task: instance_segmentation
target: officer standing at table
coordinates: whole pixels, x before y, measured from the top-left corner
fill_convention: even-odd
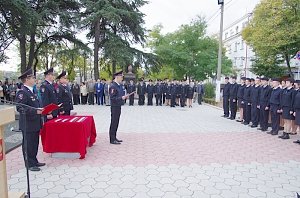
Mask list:
[[[53,68],[50,68],[50,69],[44,72],[45,77],[45,81],[42,84],[40,88],[42,103],[43,107],[44,107],[52,103],[54,104],[58,104],[56,91],[54,85],[54,72]],[[57,117],[58,113],[58,110],[54,110],[54,111],[46,116],[46,121]]]
[[[122,140],[117,139],[116,135],[119,123],[119,121],[121,113],[121,107],[124,103],[124,99],[125,101],[129,96],[128,94],[124,96],[122,85],[121,85],[123,78],[123,71],[121,71],[114,74],[114,80],[109,90],[110,97],[111,103],[111,122],[109,132],[110,139],[110,143],[113,144],[117,145],[121,144]]]
[[[62,71],[62,73],[56,78],[59,80],[59,84],[56,90],[57,94],[58,102],[58,104],[62,104],[62,108],[60,110],[60,115],[70,115],[71,110],[73,110],[72,97],[70,90],[68,86],[68,80],[66,75],[66,71]]]
[[[24,111],[25,115],[20,117],[19,122],[19,127],[22,133],[26,132],[26,142],[23,138],[22,145],[23,155],[25,160],[25,142],[27,147],[28,166],[29,170],[34,171],[40,171],[40,167],[46,164],[38,162],[37,157],[38,150],[39,144],[39,132],[42,127],[42,121],[41,117],[42,109],[36,109],[41,107],[40,102],[37,96],[37,92],[35,94],[33,88],[35,84],[35,78],[33,75],[32,69],[29,69],[19,77],[24,84],[21,89],[17,93],[16,98],[16,102],[29,106],[34,108],[24,107],[26,106],[17,105],[17,111],[21,112]]]

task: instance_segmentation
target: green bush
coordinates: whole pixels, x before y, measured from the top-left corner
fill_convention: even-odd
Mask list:
[[[214,100],[216,99],[209,98],[205,98],[203,99],[205,103],[210,104],[216,106],[217,106],[218,103]]]
[[[215,97],[215,89],[216,89],[214,84],[210,83],[206,83],[205,85],[204,83],[205,98],[210,99],[216,98]]]

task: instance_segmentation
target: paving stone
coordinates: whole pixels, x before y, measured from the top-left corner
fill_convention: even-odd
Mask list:
[[[139,192],[138,194],[137,192],[133,198],[150,198],[150,196],[147,196],[149,195],[145,192]]]
[[[171,184],[164,184],[162,188],[160,189],[164,192],[173,192],[177,191],[177,187],[176,187]]]
[[[135,187],[136,185],[132,182],[128,181],[126,182],[125,182],[120,185],[119,186],[123,189],[131,189]]]
[[[173,180],[169,178],[163,178],[158,181],[162,184],[170,184],[174,183],[174,180]]]
[[[162,186],[162,184],[157,181],[150,181],[146,186],[149,188],[161,188]]]
[[[136,194],[135,193],[133,190],[129,189],[123,189],[118,195],[121,197],[132,197]]]
[[[183,197],[179,195],[174,192],[166,192],[163,197],[164,198],[180,198]]]
[[[134,192],[139,193],[145,193],[149,191],[151,189],[149,188],[144,185],[136,185],[133,189]]]
[[[65,188],[68,189],[77,189],[81,187],[82,186],[80,182],[70,182],[69,184],[65,185]]]
[[[194,198],[210,198],[211,197],[210,194],[206,194],[205,192],[201,191],[195,191],[192,196]]]
[[[46,182],[38,186],[39,189],[50,189],[55,187],[54,183],[52,182]]]
[[[220,194],[220,190],[219,190],[214,187],[205,187],[205,188],[204,192],[210,195],[213,195]]]
[[[229,190],[232,188],[230,186],[223,183],[216,183],[215,186],[216,189],[221,190]]]
[[[230,190],[222,190],[220,196],[224,198],[239,198],[238,194],[233,192]]]
[[[81,182],[82,185],[92,185],[96,184],[95,180],[91,178],[89,179],[87,179]]]
[[[292,192],[290,192],[281,188],[276,188],[275,191],[275,193],[281,196],[294,196],[294,193]]]
[[[152,197],[162,197],[164,194],[165,193],[158,188],[151,188],[153,189],[149,189],[151,190],[147,192],[148,195]]]
[[[188,189],[184,187],[181,187],[177,189],[176,194],[180,195],[181,196],[191,196],[193,193],[193,191],[191,191]]]
[[[105,189],[103,190],[107,193],[119,193],[122,189],[117,185],[111,185]]]
[[[248,191],[249,195],[253,196],[254,197],[265,197],[266,195],[266,194],[255,189],[249,189]]]
[[[67,198],[71,198],[76,196],[77,194],[77,193],[74,189],[71,189],[67,190],[59,195],[60,197]]]
[[[85,186],[82,186],[76,190],[76,192],[81,193],[90,193],[95,190],[90,186],[88,185],[83,185]]]
[[[48,195],[47,189],[41,189],[37,191],[36,191],[32,197],[41,198],[49,196]]]
[[[55,187],[48,190],[49,195],[50,194],[57,193],[62,193],[66,191],[65,187],[62,185],[57,185],[59,186],[55,186]]]

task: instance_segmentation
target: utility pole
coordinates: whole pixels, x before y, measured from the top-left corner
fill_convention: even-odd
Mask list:
[[[218,0],[218,5],[221,5],[221,14],[220,27],[219,44],[218,61],[217,73],[216,88],[216,96],[215,100],[216,102],[220,102],[221,78],[221,73],[222,61],[222,57],[223,37],[223,24],[224,6],[224,0]]]

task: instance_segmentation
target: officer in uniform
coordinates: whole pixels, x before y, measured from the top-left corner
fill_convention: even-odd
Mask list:
[[[181,107],[185,107],[186,106],[186,102],[188,87],[189,87],[186,82],[187,81],[183,80],[181,85],[180,96],[180,105]]]
[[[175,83],[175,81],[173,81],[171,85],[171,94],[170,92],[171,96],[171,106],[169,107],[175,107],[176,105],[176,101],[177,91],[177,87]]]
[[[152,81],[150,78],[149,83],[147,86],[146,90],[148,101],[147,105],[149,106],[153,106],[153,97],[155,89],[154,84],[153,86]]]
[[[26,142],[23,137],[22,146],[23,154],[25,160],[25,143],[27,148],[28,166],[29,170],[34,171],[40,171],[40,167],[46,164],[38,162],[37,157],[38,150],[39,144],[39,133],[42,126],[42,121],[41,117],[42,111],[41,105],[36,93],[34,92],[33,88],[35,84],[35,78],[33,75],[32,69],[29,69],[19,77],[24,84],[21,89],[17,93],[16,98],[16,102],[22,104],[26,105],[31,107],[21,106],[23,105],[17,105],[17,109],[21,114],[19,121],[19,127],[22,132],[24,138],[24,133],[26,133]],[[23,116],[23,112],[25,115]]]
[[[299,88],[296,92],[295,96],[293,100],[293,114],[295,117],[295,124],[299,126],[300,126],[300,90]],[[300,140],[295,140],[297,141],[293,141],[295,142],[293,143],[300,144]],[[300,80],[296,80],[297,85],[300,86]]]
[[[243,101],[242,103],[244,104],[244,120],[243,124],[246,125],[248,125],[250,123],[251,119],[251,80],[250,78],[246,78],[246,86],[244,90]]]
[[[260,117],[259,118],[260,112],[258,108],[259,102],[260,83],[260,79],[258,76],[255,80],[255,85],[252,86],[251,91],[251,119],[252,123],[251,128],[254,128],[258,126]]]
[[[156,102],[156,106],[162,106],[162,101],[163,89],[163,85],[161,84],[161,80],[158,80],[157,84],[155,86],[155,92]]]
[[[123,79],[123,71],[121,71],[114,74],[114,80],[111,86],[110,87],[109,91],[111,103],[111,122],[109,131],[110,141],[111,144],[117,145],[121,144],[122,140],[118,140],[116,136],[119,123],[119,121],[121,113],[121,107],[124,103],[124,99],[125,101],[129,96],[128,94],[124,95],[123,89],[121,84]]]
[[[54,86],[54,73],[53,68],[50,68],[50,69],[44,72],[45,77],[45,81],[42,84],[40,88],[42,103],[43,107],[53,103],[54,104],[58,104],[57,95],[56,90]],[[46,121],[57,117],[58,113],[58,110],[55,110],[46,116]]]
[[[145,101],[146,86],[145,85],[142,79],[140,79],[140,82],[137,87],[137,93],[139,98],[138,99],[138,105],[144,105]]]
[[[60,110],[60,114],[63,115],[70,115],[71,110],[73,110],[72,97],[71,93],[68,86],[68,82],[67,78],[66,73],[65,71],[61,71],[63,72],[56,78],[59,80],[59,84],[56,90],[57,94],[58,102],[58,104],[62,104],[62,108]]]
[[[136,91],[136,86],[133,81],[134,80],[130,80],[130,82],[128,86],[127,87],[128,92],[129,94]],[[134,104],[134,94],[133,94],[129,96],[129,106],[133,106]]]
[[[280,112],[281,114],[280,102],[282,90],[279,85],[280,85],[280,79],[276,78],[274,78],[272,83],[273,89],[270,97],[269,104],[271,114],[271,118],[272,130],[269,132],[266,133],[273,135],[278,135],[280,124]]]
[[[229,116],[229,102],[230,88],[231,84],[229,82],[229,78],[227,77],[225,77],[225,84],[223,90],[223,105],[224,113],[223,117],[224,117],[228,118]]]
[[[272,90],[272,89],[268,84],[269,79],[265,77],[263,77],[262,79],[261,77],[262,86],[261,84],[259,95],[259,103],[258,107],[260,112],[260,128],[257,129],[260,130],[264,132],[267,131],[268,127],[269,113],[269,108],[268,106]]]
[[[245,87],[245,83],[246,77],[242,77],[241,79],[241,83],[238,88],[237,96],[238,102],[238,106],[240,115],[240,119],[235,121],[239,122],[243,122],[244,116],[244,104],[242,103],[243,99],[244,91]]]
[[[236,116],[237,108],[237,95],[239,86],[236,82],[236,77],[234,76],[230,79],[232,79],[232,83],[230,87],[229,95],[230,105],[230,115],[229,119],[234,120],[235,120]]]

